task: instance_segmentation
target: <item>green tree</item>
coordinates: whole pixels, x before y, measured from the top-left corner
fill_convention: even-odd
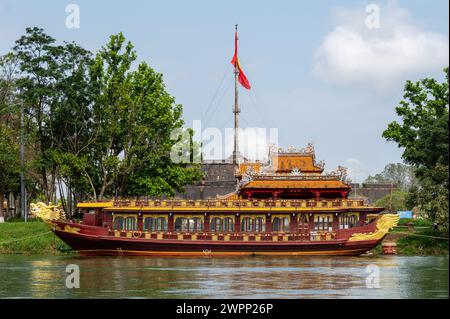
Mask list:
[[[407,209],[406,198],[408,194],[407,192],[400,190],[396,190],[392,191],[392,196],[391,194],[387,194],[387,195],[377,200],[375,203],[376,206],[383,207],[387,210],[398,211],[402,211]]]
[[[16,86],[17,64],[15,57],[10,53],[0,57],[0,217],[3,217],[3,205],[5,192],[17,190],[19,183],[19,174],[20,172],[18,146],[17,142],[18,138],[17,131],[17,102],[15,98]]]
[[[18,154],[18,148],[13,132],[2,126],[0,126],[0,196],[0,217],[4,216],[3,215],[3,211],[4,193],[8,191],[16,191],[19,184],[19,178],[20,168]]]
[[[91,53],[74,43],[64,43],[60,45],[40,28],[26,28],[26,34],[19,39],[13,49],[13,56],[17,59],[20,72],[16,95],[25,107],[29,161],[32,165],[28,175],[29,179],[37,182],[45,201],[55,201],[58,185],[63,205],[65,205],[63,186],[68,188],[68,202],[73,192],[79,200],[87,198],[100,199],[117,195],[170,195],[182,190],[183,186],[200,178],[198,166],[172,161],[170,157],[171,148],[182,138],[172,138],[172,131],[183,128],[182,108],[166,91],[161,75],[142,61],[134,71],[132,65],[136,58],[136,54],[131,43],[126,43],[125,38],[121,33],[111,36],[109,42],[93,58]]]
[[[171,132],[183,126],[182,107],[166,91],[162,79],[162,75],[156,72],[145,63],[140,63],[136,71],[130,71],[132,62],[137,58],[131,43],[125,44],[125,37],[120,33],[111,37],[110,42],[98,54],[92,69],[93,80],[98,91],[97,98],[94,105],[94,117],[98,130],[95,157],[98,161],[97,169],[99,173],[96,177],[99,188],[96,192],[99,198],[109,195],[172,195],[175,190],[181,190],[184,185],[198,179],[198,172],[196,168],[173,162],[170,158],[170,150],[177,140],[171,138]]]
[[[402,120],[401,124],[395,121],[389,124],[387,129],[383,133],[383,137],[390,141],[394,141],[404,149],[402,156],[406,163],[412,165],[418,184],[411,189],[411,194],[407,200],[408,204],[416,206],[422,211],[434,222],[438,222],[448,232],[448,207],[449,195],[448,190],[449,166],[449,133],[448,129],[449,113],[449,68],[445,69],[446,80],[440,83],[434,79],[423,79],[415,83],[407,81],[404,92],[404,99],[395,110]]]
[[[407,190],[411,188],[416,182],[413,167],[409,165],[407,165],[400,163],[391,163],[386,165],[381,173],[376,174],[373,176],[369,175],[365,181],[365,183],[394,183],[398,187],[403,190]]]
[[[51,129],[52,146],[48,152],[48,156],[56,171],[62,204],[67,213],[71,214],[72,204],[72,193],[79,195],[89,188],[89,182],[85,177],[80,169],[80,162],[89,151],[89,147],[95,142],[95,133],[92,115],[93,87],[92,89],[89,73],[92,60],[90,52],[73,43],[66,43],[57,47],[58,65],[60,76],[55,84],[56,96],[51,105],[49,120]],[[68,194],[62,190],[64,184]]]
[[[53,146],[52,131],[49,118],[50,114],[51,106],[57,94],[55,84],[59,76],[57,51],[54,45],[55,39],[49,36],[40,28],[35,27],[26,29],[26,34],[17,40],[13,52],[19,62],[20,72],[20,77],[17,82],[23,104],[28,118],[27,125],[29,138],[31,142],[32,150],[30,150],[34,155],[33,167],[40,177],[39,180],[46,201],[50,201],[54,198],[56,173],[55,168],[49,157],[48,150]]]
[[[26,112],[26,119],[27,141],[29,168],[28,174],[29,185],[33,181],[37,181],[45,201],[56,201],[57,186],[62,196],[62,185],[69,186],[69,191],[73,189],[79,190],[88,187],[85,177],[77,171],[79,161],[78,156],[92,141],[92,113],[91,109],[93,92],[89,76],[89,71],[92,61],[90,52],[73,43],[56,44],[55,39],[45,33],[42,28],[26,28],[26,34],[17,40],[13,52],[18,62],[20,70],[20,76],[17,81],[19,96]]]
[[[182,191],[184,186],[200,179],[199,166],[174,161],[170,152],[185,135],[177,136],[172,133],[179,130],[183,131],[182,106],[175,103],[175,99],[167,93],[162,79],[162,75],[157,73],[145,63],[141,63],[136,71],[132,72],[130,76],[130,104],[127,141],[125,149],[129,162],[126,166],[128,173],[120,176],[118,193],[124,195],[145,195],[156,196],[167,195],[171,196]],[[188,136],[192,138],[192,130],[185,130]]]
[[[93,115],[95,141],[82,165],[84,174],[91,184],[91,197],[100,199],[110,196],[129,196],[146,195],[150,196],[173,195],[175,191],[181,191],[183,186],[201,178],[198,167],[172,161],[170,157],[170,150],[180,139],[172,139],[171,132],[183,127],[182,106],[175,103],[175,99],[167,93],[162,79],[162,75],[156,72],[144,62],[140,63],[135,71],[131,71],[132,64],[136,58],[136,54],[131,43],[125,43],[125,37],[120,33],[110,37],[109,43],[96,55],[90,71],[92,84],[94,88]]]

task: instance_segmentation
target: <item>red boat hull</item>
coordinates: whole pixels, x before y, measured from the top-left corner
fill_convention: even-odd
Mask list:
[[[72,248],[82,255],[163,255],[174,256],[243,255],[330,255],[353,256],[361,255],[379,244],[383,240],[351,241],[341,239],[312,241],[306,240],[300,241],[255,241],[191,240],[134,238],[118,237],[109,235],[107,230],[97,227],[89,227],[71,223],[67,224],[58,223],[58,227],[52,227],[55,234]],[[64,230],[63,224],[72,227],[80,227],[83,231],[76,232]]]

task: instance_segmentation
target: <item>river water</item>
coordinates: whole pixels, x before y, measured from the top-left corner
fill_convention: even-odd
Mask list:
[[[190,258],[101,257],[82,257],[78,256],[62,257],[7,255],[0,255],[0,298],[449,298],[449,257],[402,257],[398,256],[364,257],[261,257],[218,258],[214,257]],[[76,285],[72,268],[66,269],[67,265],[77,265],[79,270],[79,288],[66,288],[66,281]]]

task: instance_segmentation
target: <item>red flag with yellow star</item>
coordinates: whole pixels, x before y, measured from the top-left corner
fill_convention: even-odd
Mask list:
[[[231,61],[231,62],[237,71],[238,73],[238,81],[244,88],[248,89],[252,88],[249,82],[240,65],[238,57],[238,41],[237,30],[235,33],[235,50],[234,55]]]

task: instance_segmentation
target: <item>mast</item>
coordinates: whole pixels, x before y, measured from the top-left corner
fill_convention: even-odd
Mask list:
[[[233,111],[234,115],[234,138],[233,159],[233,164],[236,165],[238,164],[239,151],[239,147],[238,142],[239,142],[238,135],[238,115],[240,111],[238,104],[238,76],[239,72],[237,66],[237,58],[234,64],[234,78],[235,84],[234,103],[234,107]],[[238,26],[236,23],[235,28],[236,36],[237,37],[237,31]],[[237,51],[237,38],[236,39],[235,47],[236,53]]]

